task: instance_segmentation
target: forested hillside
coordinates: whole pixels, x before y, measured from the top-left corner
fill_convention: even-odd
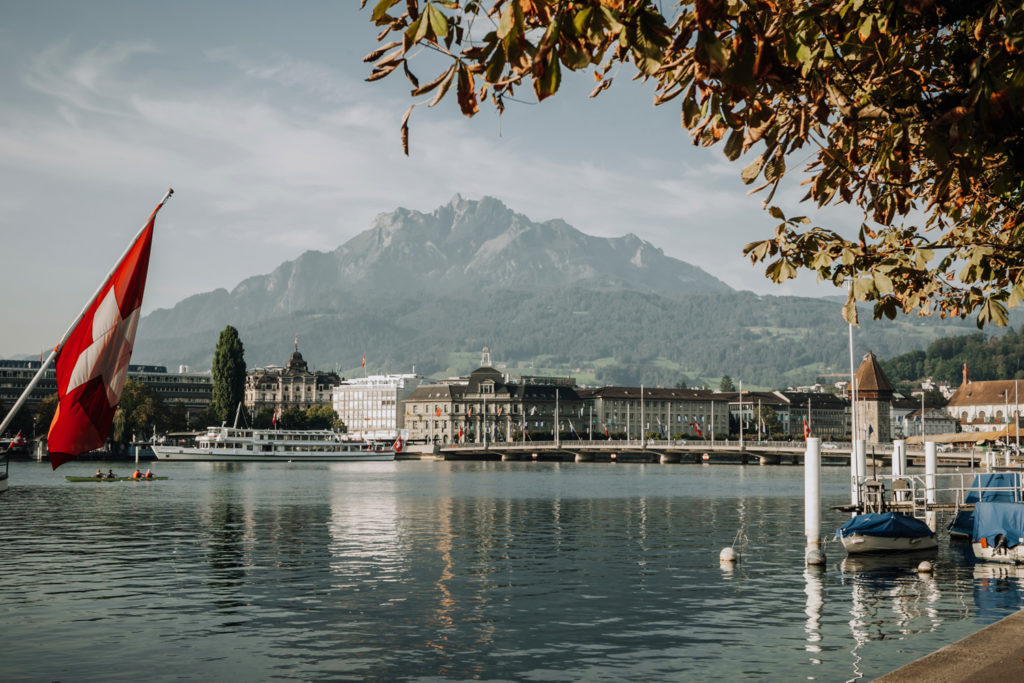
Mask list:
[[[916,382],[927,377],[957,385],[961,383],[963,363],[967,363],[971,380],[1024,379],[1024,326],[1016,330],[1011,328],[998,337],[982,332],[938,339],[929,344],[926,350],[916,350],[882,361],[883,368],[893,382],[905,381]]]

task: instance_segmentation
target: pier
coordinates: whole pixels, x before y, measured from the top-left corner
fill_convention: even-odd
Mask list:
[[[691,463],[782,465],[802,465],[807,447],[803,441],[673,440],[577,440],[469,443],[436,445],[408,444],[406,456],[429,455],[446,460],[474,460],[578,462]],[[937,453],[938,465],[944,467],[964,467],[970,469],[983,466],[992,454],[972,450]],[[822,465],[850,465],[850,444],[843,443],[822,447]],[[866,455],[867,467],[887,468],[891,458],[891,446],[886,444],[868,449]],[[905,455],[909,464],[924,466],[926,450],[908,448]],[[1024,460],[1015,456],[1009,466],[1019,466]]]

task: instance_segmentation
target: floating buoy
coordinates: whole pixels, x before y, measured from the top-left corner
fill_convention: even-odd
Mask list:
[[[738,556],[732,547],[726,547],[721,550],[719,557],[720,563],[733,563],[738,562]]]
[[[706,453],[702,455],[702,460],[705,461],[709,461],[710,459],[710,455]]]
[[[611,453],[610,456],[611,460],[614,461],[615,461],[617,456],[616,453]]]
[[[824,552],[819,548],[812,547],[807,549],[805,556],[805,563],[809,566],[820,566],[826,564],[826,560]]]
[[[933,567],[930,561],[925,560],[920,562],[916,570],[920,573],[924,573],[929,574],[933,572]]]
[[[535,452],[533,453],[532,454],[532,459],[536,460],[538,456],[539,455]]]

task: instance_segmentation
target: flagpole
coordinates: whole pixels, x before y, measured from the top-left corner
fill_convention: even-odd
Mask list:
[[[0,424],[0,434],[3,434],[7,427],[26,402],[28,398],[56,357],[61,351],[69,336],[91,307],[111,277],[166,201],[173,193],[173,189],[169,188],[165,194],[144,224],[115,263],[99,286],[65,332],[59,342],[51,351],[34,376]]]

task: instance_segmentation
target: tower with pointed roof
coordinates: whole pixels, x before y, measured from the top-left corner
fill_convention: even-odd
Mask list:
[[[891,441],[890,420],[890,408],[894,390],[873,352],[868,351],[856,372],[854,379],[856,391],[855,411],[858,434],[854,435],[854,439],[863,439],[870,443],[887,443]]]

